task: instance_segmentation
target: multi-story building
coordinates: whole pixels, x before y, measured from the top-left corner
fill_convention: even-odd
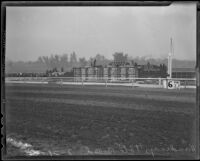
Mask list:
[[[167,76],[167,67],[164,65],[156,66],[158,65],[152,65],[148,63],[147,65],[132,65],[124,63],[111,63],[111,65],[103,67],[104,66],[96,66],[73,68],[74,73],[74,77],[78,79],[82,79],[86,80],[91,79],[97,80],[102,79],[118,79],[137,78],[159,78],[157,77],[166,78]]]
[[[195,73],[196,75],[195,70],[194,68],[172,68],[172,78],[195,78]]]
[[[145,65],[139,65],[137,66],[138,72],[138,77],[143,78],[159,78],[157,77],[166,78],[167,76],[167,67],[163,64],[159,65],[161,66],[155,65],[153,65],[148,63]]]

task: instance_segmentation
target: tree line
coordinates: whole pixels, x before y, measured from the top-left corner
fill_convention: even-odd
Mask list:
[[[30,71],[36,71],[36,66],[37,68],[37,72],[39,71],[43,72],[48,70],[55,71],[63,72],[70,71],[75,67],[79,67],[90,66],[94,64],[98,66],[100,65],[105,66],[110,65],[114,62],[130,62],[131,65],[137,64],[142,65],[149,63],[151,64],[158,65],[163,64],[167,65],[167,59],[157,59],[151,58],[147,59],[144,57],[131,57],[127,54],[125,54],[122,52],[115,52],[113,55],[113,59],[111,60],[107,59],[104,55],[99,54],[99,53],[94,56],[87,59],[84,57],[80,57],[78,58],[76,53],[72,52],[71,54],[66,54],[58,55],[58,54],[47,56],[41,56],[35,61],[22,62],[22,61],[18,62],[12,61],[7,61],[6,64],[6,69],[9,69],[9,71],[16,71],[16,70],[19,66],[21,71],[26,68],[26,69],[30,68]],[[174,59],[173,61],[173,65],[177,65],[174,67],[195,67],[195,61],[179,60]]]

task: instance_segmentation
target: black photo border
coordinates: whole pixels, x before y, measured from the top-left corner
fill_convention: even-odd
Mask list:
[[[1,140],[3,147],[1,151],[2,156],[1,160],[70,160],[79,159],[83,160],[110,159],[117,159],[115,160],[122,159],[130,160],[134,159],[139,160],[153,159],[151,160],[158,159],[162,160],[167,159],[193,159],[191,158],[186,158],[183,156],[178,158],[174,158],[170,156],[153,156],[155,157],[144,155],[145,156],[121,155],[95,155],[89,156],[91,155],[77,156],[28,156],[10,157],[6,156],[6,127],[5,106],[6,102],[5,95],[5,57],[6,49],[5,45],[6,41],[6,7],[36,7],[40,6],[41,7],[66,6],[82,6],[80,7],[89,6],[146,6],[168,6],[174,2],[172,1],[4,1],[1,5],[1,116],[1,124],[4,126],[1,129],[1,133],[3,136]],[[200,82],[200,28],[200,2],[193,1],[197,4],[196,7],[196,34],[197,32],[196,41],[196,112],[196,151],[196,155],[194,159],[200,159],[199,152],[199,139],[200,141],[199,130],[200,102],[200,90],[199,86]],[[180,3],[188,3],[184,1]]]

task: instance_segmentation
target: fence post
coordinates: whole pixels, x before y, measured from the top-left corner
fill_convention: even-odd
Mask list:
[[[187,85],[187,80],[185,80],[185,89]]]
[[[107,88],[107,78],[106,80],[106,84],[105,82]]]
[[[133,78],[132,80],[132,89],[133,87]]]
[[[81,78],[82,82],[82,87],[84,85],[83,82],[83,78]]]
[[[159,87],[161,84],[161,78],[159,78]]]
[[[60,80],[61,87],[63,83],[62,81],[62,77]]]

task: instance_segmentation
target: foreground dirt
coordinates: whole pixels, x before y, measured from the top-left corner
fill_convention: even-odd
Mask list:
[[[120,87],[112,87],[106,88],[91,86],[86,87],[74,86],[69,86],[29,85],[6,85],[6,133],[7,137],[14,138],[23,142],[31,144],[35,149],[52,153],[55,152],[60,155],[87,154],[147,154],[154,155],[159,154],[166,155],[182,154],[190,156],[195,152],[195,142],[194,138],[195,132],[194,128],[195,114],[195,90],[183,90],[177,91],[173,90],[132,88]],[[18,152],[10,145],[8,149],[8,155],[22,155],[22,152]]]

